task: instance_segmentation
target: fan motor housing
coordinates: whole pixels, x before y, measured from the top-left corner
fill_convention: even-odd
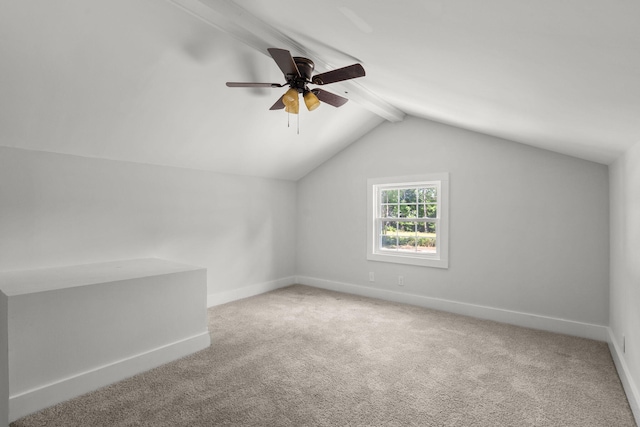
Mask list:
[[[305,83],[310,82],[315,66],[314,62],[308,58],[300,57],[292,57],[295,63],[304,82],[301,82],[303,87]]]

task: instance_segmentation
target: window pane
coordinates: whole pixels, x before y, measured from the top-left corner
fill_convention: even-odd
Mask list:
[[[391,250],[395,250],[397,247],[397,222],[391,221],[383,221],[381,224],[380,247],[383,249]]]
[[[419,191],[419,197],[418,201],[421,203],[437,202],[437,188],[433,187],[424,187],[426,188],[421,188]]]
[[[398,190],[394,189],[392,190],[382,190],[381,193],[381,203],[397,203],[398,199]]]
[[[381,249],[386,250],[396,250],[397,246],[396,241],[396,237],[392,236],[384,235],[385,236],[381,236]]]
[[[425,200],[425,193],[426,189],[424,188],[420,188],[417,190],[418,196],[418,203],[423,203]]]
[[[399,191],[401,199],[400,200],[401,203],[415,203],[417,200],[416,189],[400,189]]]
[[[427,204],[426,206],[425,213],[424,211],[425,215],[424,217],[431,218],[437,218],[437,204],[433,203],[431,204]]]
[[[412,222],[405,222],[399,223],[398,238],[398,250],[404,252],[416,252],[416,245],[417,241],[416,228],[417,224]]]
[[[436,253],[436,223],[425,223],[426,232],[421,232],[417,233],[418,237],[417,242],[417,252],[424,253]]]
[[[398,222],[398,232],[406,235],[407,233],[412,234],[415,232],[415,223],[413,222]]]
[[[397,218],[399,217],[398,210],[398,205],[396,204],[391,205],[387,204],[385,205],[381,205],[381,218]]]
[[[382,223],[382,227],[381,234],[386,234],[395,235],[397,230],[398,225],[396,221],[383,221]]]
[[[419,200],[417,209],[419,218],[437,218],[437,209],[436,192],[436,188],[421,188],[418,195]]]
[[[417,210],[417,205],[413,204],[408,204],[410,205],[400,205],[399,207],[400,217],[405,218],[417,218],[418,213]]]
[[[438,217],[438,213],[437,211],[438,205],[434,203],[424,203],[419,205],[418,206],[418,218],[436,218]]]

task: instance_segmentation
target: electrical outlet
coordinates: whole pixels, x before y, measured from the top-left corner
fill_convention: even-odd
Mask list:
[[[404,286],[404,277],[401,275],[399,275],[398,278],[398,286]]]
[[[371,282],[375,282],[375,279],[374,272],[369,272],[369,281]]]

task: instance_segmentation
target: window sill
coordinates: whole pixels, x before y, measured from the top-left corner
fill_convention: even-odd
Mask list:
[[[410,254],[392,254],[371,253],[367,254],[367,259],[371,261],[387,262],[401,264],[414,265],[427,267],[448,268],[448,260],[437,257],[427,257],[413,256]]]

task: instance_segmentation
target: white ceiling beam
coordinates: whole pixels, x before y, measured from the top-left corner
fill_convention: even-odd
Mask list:
[[[267,48],[272,47],[286,48],[312,58],[315,64],[326,71],[337,68],[326,61],[317,53],[304,46],[267,23],[259,19],[232,1],[226,0],[168,0],[174,4],[210,25],[230,35],[245,44],[268,56]],[[331,85],[343,94],[348,94],[348,98],[381,117],[392,122],[398,122],[403,120],[406,114],[383,99],[356,81],[350,80]]]

